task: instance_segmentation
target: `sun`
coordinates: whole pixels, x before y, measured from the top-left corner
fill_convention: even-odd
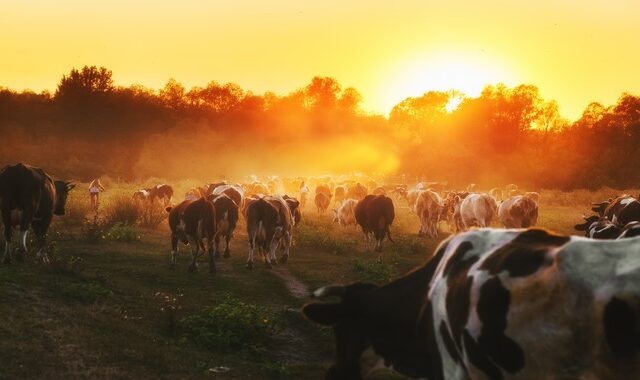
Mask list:
[[[445,52],[428,54],[418,57],[409,58],[402,63],[397,64],[390,74],[391,80],[386,83],[385,97],[384,101],[389,109],[399,102],[408,97],[420,96],[429,91],[445,91],[456,90],[467,96],[478,96],[486,85],[495,84],[500,82],[510,85],[515,83],[513,74],[498,59],[492,60],[480,54],[474,54],[467,52]],[[446,106],[447,112],[451,112],[456,109],[462,100],[463,96],[453,96]]]

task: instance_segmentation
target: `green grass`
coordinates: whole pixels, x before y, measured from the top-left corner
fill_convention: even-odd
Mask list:
[[[446,232],[437,239],[417,238],[418,222],[401,200],[391,232],[395,242],[384,241],[384,254],[378,263],[378,254],[366,249],[361,231],[354,227],[341,227],[332,223],[332,214],[317,215],[310,205],[304,212],[302,224],[294,228],[294,242],[289,263],[270,270],[259,264],[253,271],[245,269],[246,251],[245,223],[241,220],[232,243],[232,258],[217,261],[218,275],[208,276],[206,260],[201,256],[199,273],[187,274],[189,250],[182,246],[177,268],[169,271],[169,232],[165,221],[156,229],[129,226],[105,227],[97,240],[86,239],[83,230],[87,194],[78,192],[71,197],[72,211],[66,216],[55,221],[50,234],[53,248],[51,265],[36,264],[31,257],[21,263],[0,266],[0,337],[1,378],[189,378],[212,377],[220,379],[281,379],[322,378],[333,357],[333,342],[330,330],[308,323],[298,311],[306,300],[294,297],[276,271],[294,277],[310,290],[332,283],[368,282],[385,283],[426,261]],[[563,233],[573,233],[572,227],[589,208],[589,202],[606,194],[602,192],[572,194],[543,191],[538,224]],[[141,185],[111,183],[100,206],[106,208],[116,192],[131,192]],[[382,371],[371,377],[377,379],[398,379],[397,375]],[[278,323],[274,328],[262,329],[263,319]],[[230,367],[227,373],[211,373],[210,368]],[[101,238],[103,232],[117,237]],[[180,191],[192,184],[184,183]],[[238,318],[226,317],[238,313]],[[252,334],[243,335],[248,328]]]

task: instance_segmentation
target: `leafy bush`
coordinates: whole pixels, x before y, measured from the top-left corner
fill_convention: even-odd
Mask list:
[[[114,224],[118,223],[132,225],[138,222],[141,215],[141,208],[131,197],[121,194],[113,198],[112,198],[105,208],[105,218],[109,224]]]
[[[360,259],[355,259],[352,264],[353,269],[358,275],[362,281],[371,282],[380,284],[389,282],[396,278],[399,273],[395,264],[390,264],[378,261],[368,261]]]
[[[237,349],[258,352],[264,349],[269,337],[278,331],[281,323],[278,315],[266,307],[247,303],[231,296],[227,295],[215,306],[203,309],[200,313],[183,318],[181,321],[186,337],[202,347],[213,350]]]
[[[109,226],[105,219],[101,217],[97,212],[90,218],[86,218],[81,228],[80,239],[85,242],[94,243],[106,238],[106,234],[108,231]]]
[[[141,240],[141,236],[139,232],[135,226],[123,223],[117,223],[110,228],[106,234],[106,238],[110,240],[115,241],[132,242]]]

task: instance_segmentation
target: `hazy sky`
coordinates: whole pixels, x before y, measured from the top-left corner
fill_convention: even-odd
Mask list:
[[[564,116],[575,119],[590,101],[612,104],[623,91],[640,94],[640,0],[579,1],[575,0],[499,1],[456,0],[428,1],[423,0],[365,1],[327,0],[310,2],[277,0],[231,1],[196,0],[104,1],[1,0],[0,5],[0,85],[16,89],[54,89],[61,76],[75,66],[100,65],[112,69],[116,85],[137,83],[159,89],[171,76],[187,86],[204,85],[209,81],[234,82],[259,94],[269,90],[284,94],[306,85],[314,75],[333,76],[343,85],[355,87],[363,94],[365,109],[385,113],[404,97],[419,95],[428,90],[456,88],[475,96],[484,84],[502,81],[510,85],[528,83],[537,85],[545,98],[557,98]]]

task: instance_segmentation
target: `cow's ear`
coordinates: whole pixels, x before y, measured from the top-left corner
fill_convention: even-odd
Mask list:
[[[343,317],[343,306],[339,304],[310,303],[303,306],[302,312],[309,320],[325,326],[332,326],[338,323]]]
[[[76,184],[74,184],[70,182],[66,182],[66,186],[68,191],[71,190],[76,187]]]

